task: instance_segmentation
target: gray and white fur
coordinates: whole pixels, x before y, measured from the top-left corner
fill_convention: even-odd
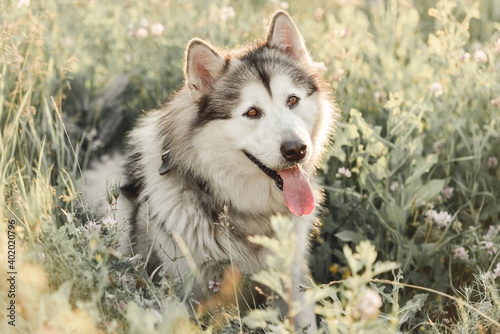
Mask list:
[[[265,250],[247,240],[249,236],[259,235],[272,236],[270,218],[278,213],[287,216],[292,220],[297,240],[293,271],[293,299],[301,301],[298,285],[306,283],[309,234],[319,211],[323,193],[314,174],[329,141],[336,112],[327,85],[310,59],[302,37],[288,14],[282,11],[274,13],[265,41],[239,50],[220,50],[199,39],[191,40],[186,50],[185,86],[170,97],[165,105],[146,114],[129,135],[130,154],[125,163],[122,176],[122,193],[119,213],[127,223],[128,235],[121,243],[121,250],[128,254],[142,254],[145,258],[150,253],[148,269],[152,274],[159,266],[181,282],[192,276],[192,269],[185,256],[174,239],[174,234],[184,242],[197,268],[198,274],[191,291],[193,297],[200,300],[208,299],[213,293],[207,285],[210,280],[221,282],[222,276],[219,264],[228,261],[231,248],[232,265],[240,272],[250,277],[264,269]],[[311,214],[298,216],[290,212],[279,184],[280,178],[276,172],[297,165],[308,175],[316,206]],[[312,306],[295,318],[298,326],[310,325],[312,330],[316,327]],[[229,235],[220,232],[219,217],[226,206],[228,210]]]

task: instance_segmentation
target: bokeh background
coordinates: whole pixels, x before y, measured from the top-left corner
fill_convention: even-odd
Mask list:
[[[230,307],[192,318],[174,295],[167,275],[160,286],[151,283],[140,258],[124,263],[115,249],[118,234],[112,214],[117,200],[111,198],[109,212],[96,212],[82,199],[82,171],[94,162],[126,148],[124,138],[138,116],[164,102],[171,93],[183,86],[184,51],[189,40],[195,36],[227,49],[263,38],[272,13],[285,8],[295,21],[317,66],[322,69],[341,113],[334,137],[320,169],[327,197],[321,221],[311,236],[312,251],[311,272],[317,285],[332,283],[326,295],[321,295],[318,312],[332,332],[414,332],[493,333],[499,332],[500,305],[498,285],[500,278],[500,93],[500,3],[496,0],[452,0],[222,1],[111,1],[20,0],[0,2],[0,190],[1,247],[6,249],[8,219],[16,219],[18,285],[16,328],[0,321],[1,332],[48,333],[219,331],[271,332],[269,323],[287,331],[286,325],[269,315],[245,321]],[[360,255],[398,263],[399,267],[376,277],[431,290],[370,282],[376,273],[364,261],[356,271],[352,261],[362,261]],[[376,294],[374,316],[362,316],[368,290]],[[1,309],[8,305],[6,271],[0,272]],[[352,259],[343,247],[352,248],[368,239],[373,248],[361,247]],[[7,264],[7,251],[1,250],[0,260]]]

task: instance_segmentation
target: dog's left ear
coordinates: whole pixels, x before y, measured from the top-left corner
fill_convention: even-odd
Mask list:
[[[197,38],[191,40],[187,48],[186,57],[186,64],[185,73],[186,83],[190,91],[192,99],[196,101],[204,94],[209,92],[212,88],[213,84],[224,68],[226,63],[225,58],[210,45],[202,40]]]
[[[280,48],[287,52],[291,55],[303,61],[310,62],[310,59],[302,37],[299,31],[290,16],[285,11],[279,10],[272,17],[266,40],[266,45]]]

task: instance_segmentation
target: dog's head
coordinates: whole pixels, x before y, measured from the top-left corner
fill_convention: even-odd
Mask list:
[[[321,157],[330,132],[331,108],[328,89],[313,65],[301,35],[289,15],[281,10],[273,15],[265,42],[254,48],[231,52],[220,51],[200,39],[193,39],[188,45],[185,74],[191,100],[199,107],[192,125],[197,147],[206,149],[197,157],[228,176],[239,173],[237,177],[265,183],[275,193],[282,191],[288,208],[297,215],[310,214],[314,207],[313,191],[308,179]],[[274,180],[275,187],[269,180]],[[216,162],[214,158],[222,160]]]

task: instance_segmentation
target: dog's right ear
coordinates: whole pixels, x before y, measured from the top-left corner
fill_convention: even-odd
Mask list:
[[[191,97],[196,101],[204,94],[210,91],[216,79],[225,67],[226,61],[224,57],[211,46],[207,43],[200,39],[194,38],[196,39],[191,40],[187,48],[186,64],[185,73],[186,83],[190,91]]]

